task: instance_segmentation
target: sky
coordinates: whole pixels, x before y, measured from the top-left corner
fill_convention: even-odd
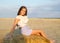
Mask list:
[[[29,18],[60,18],[60,0],[0,0],[0,18],[14,18],[18,15],[17,14],[18,11],[21,6],[26,6],[28,10],[28,14],[27,14]]]

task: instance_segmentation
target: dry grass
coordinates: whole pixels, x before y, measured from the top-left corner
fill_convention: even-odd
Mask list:
[[[60,31],[60,19],[48,19],[36,18],[30,18],[28,24],[31,29],[39,29],[44,30],[44,32],[48,35],[46,36],[50,39],[52,39],[56,40],[56,43],[59,43],[60,41],[60,33],[59,35]],[[15,18],[0,18],[0,43],[1,43],[1,41],[5,35],[9,32],[12,26],[14,19]]]

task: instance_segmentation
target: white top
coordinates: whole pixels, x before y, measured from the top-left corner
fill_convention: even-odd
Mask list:
[[[22,27],[26,26],[28,21],[28,17],[26,16],[18,15],[16,18],[21,20],[18,22],[18,24],[21,28]]]
[[[18,21],[18,24],[21,28],[22,26],[21,32],[22,34],[27,36],[31,35],[32,31],[32,29],[31,29],[27,26],[28,18],[27,16],[23,16],[19,15],[15,18],[20,19],[20,21]],[[16,29],[17,29],[17,28],[16,27]]]

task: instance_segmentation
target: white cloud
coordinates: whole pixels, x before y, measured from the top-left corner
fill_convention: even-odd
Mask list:
[[[29,17],[40,17],[45,18],[43,17],[54,18],[60,18],[60,3],[58,4],[54,5],[56,4],[50,5],[38,6],[33,7],[29,10],[32,12],[29,13]]]
[[[26,3],[26,1],[24,0],[25,2],[24,5],[26,5],[28,7],[28,15],[29,17],[60,17],[60,0],[37,0],[38,3],[36,3],[36,1],[34,0],[35,2],[34,3],[33,2],[31,3],[32,0],[30,1],[30,3],[28,2]],[[2,5],[2,4],[0,4],[1,6],[0,6],[0,17],[15,17],[19,8],[22,4],[19,2],[20,0],[19,0],[18,3],[17,2],[15,3],[16,5],[12,5],[13,2],[11,3],[11,5],[10,4]],[[39,3],[38,1],[40,1]],[[17,4],[19,4],[18,6]],[[17,3],[17,4],[16,3]],[[10,6],[9,6],[10,5]],[[33,6],[34,5],[34,6]]]
[[[3,18],[5,17],[8,18],[6,17],[10,18],[10,17],[14,18],[17,14],[17,8],[6,8],[8,7],[4,8],[6,7],[0,9],[0,18]]]

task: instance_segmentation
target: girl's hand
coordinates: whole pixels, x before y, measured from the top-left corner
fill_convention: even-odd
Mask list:
[[[12,36],[13,38],[13,33],[12,32],[9,33],[11,38]]]

